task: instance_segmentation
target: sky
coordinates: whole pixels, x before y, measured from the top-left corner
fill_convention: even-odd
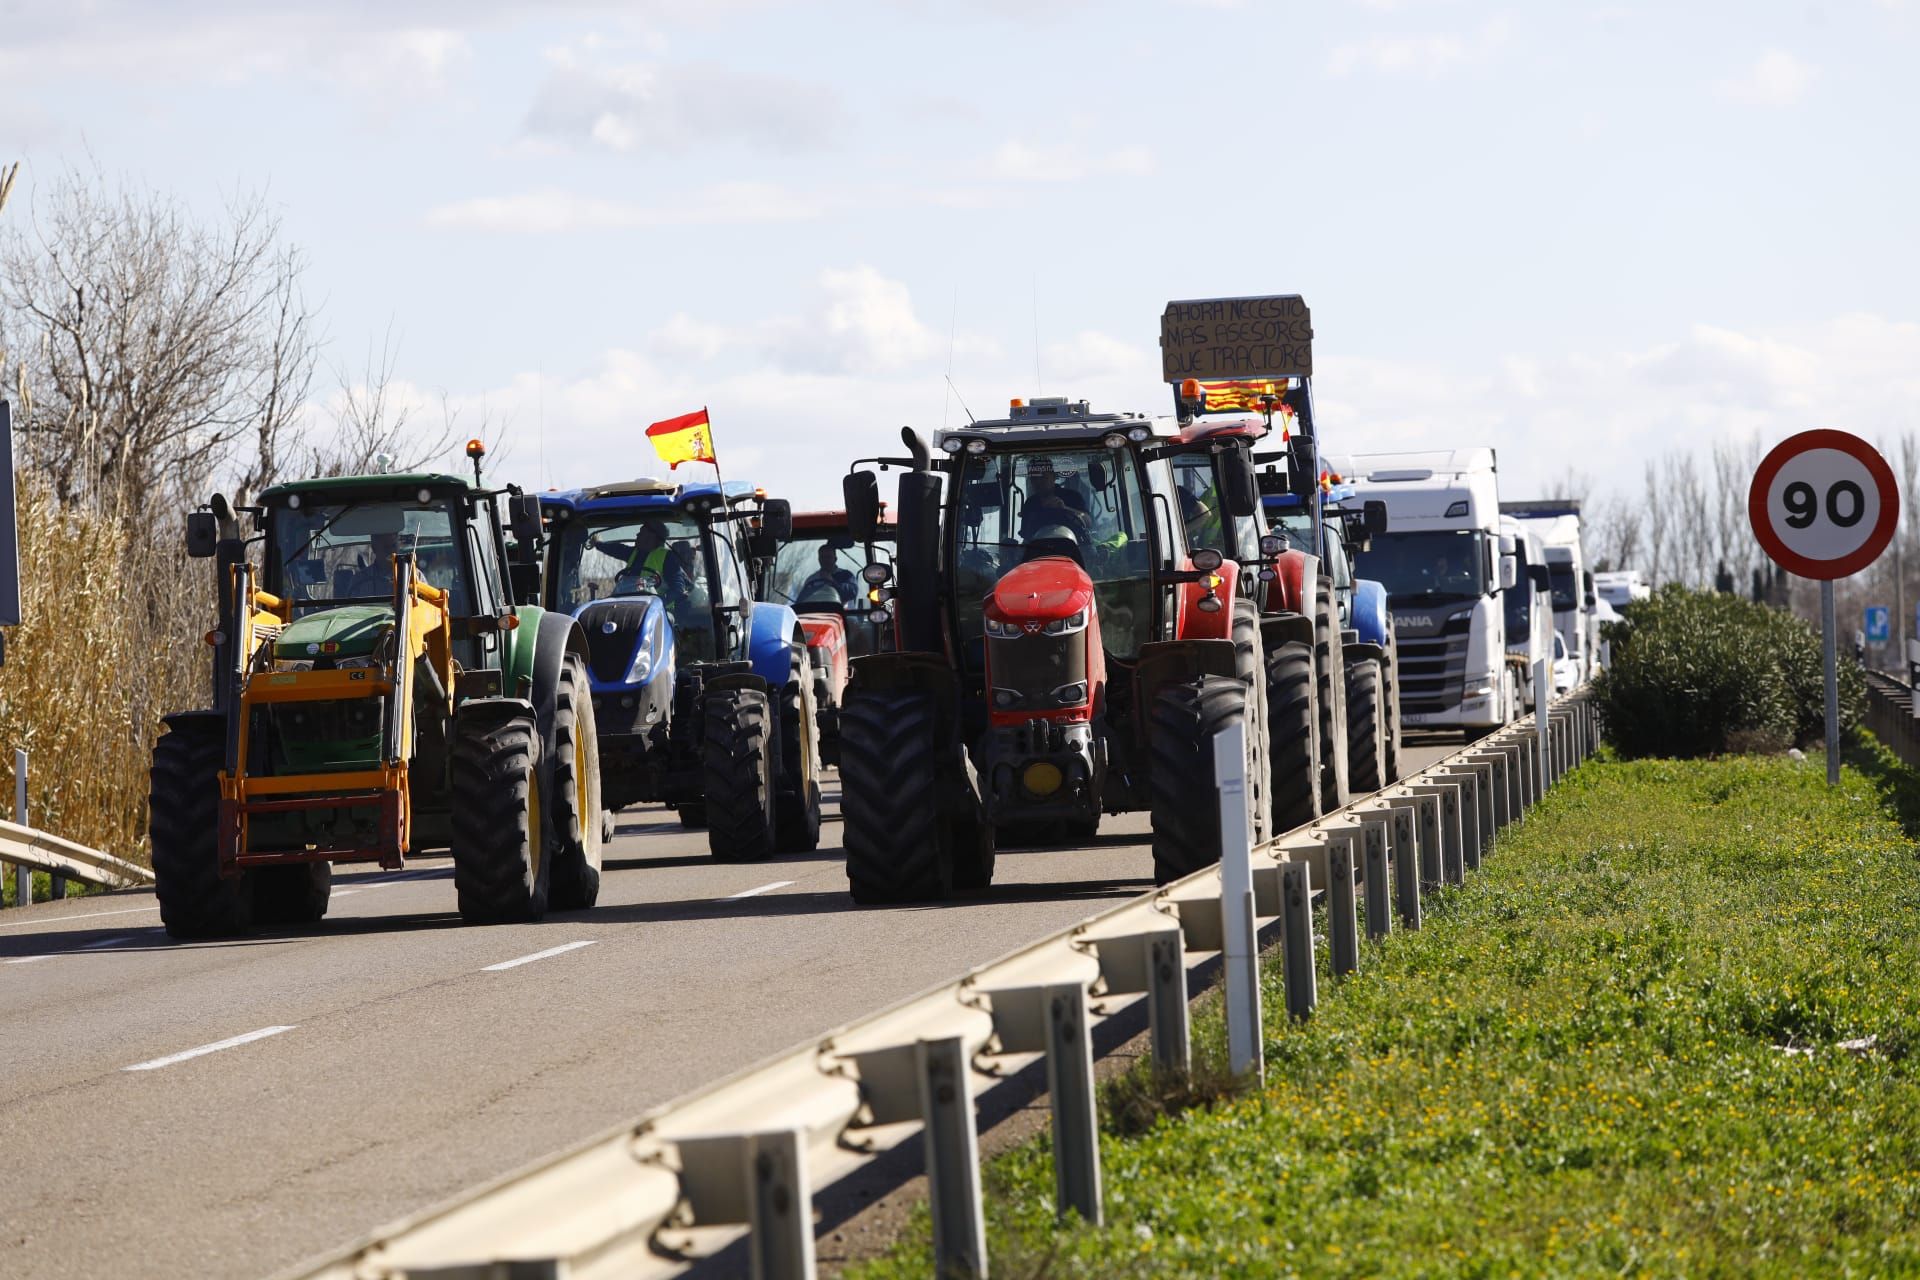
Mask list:
[[[329,366],[351,379],[390,334],[399,389],[437,414],[443,397],[498,439],[499,478],[561,487],[659,472],[644,425],[706,404],[727,473],[809,506],[834,504],[851,459],[895,450],[903,423],[929,430],[1039,393],[1161,413],[1157,318],[1169,298],[1300,292],[1314,311],[1316,411],[1330,452],[1495,445],[1506,496],[1529,497],[1570,472],[1634,493],[1647,457],[1729,436],[1769,443],[1813,425],[1884,437],[1920,427],[1920,169],[1911,162],[1920,103],[1920,1],[1488,5],[1429,0],[849,3],[448,0],[12,0],[0,7],[0,158],[25,162],[7,219],[30,217],[36,188],[76,165],[216,211],[235,193],[263,192],[311,260],[306,286],[323,311]]]

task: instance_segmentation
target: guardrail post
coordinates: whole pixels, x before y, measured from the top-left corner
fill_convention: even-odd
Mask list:
[[[1328,834],[1329,885],[1328,898],[1328,931],[1331,971],[1337,975],[1352,974],[1358,970],[1359,949],[1356,907],[1354,841],[1351,831],[1335,831]]]
[[[1392,834],[1391,854],[1396,885],[1397,906],[1401,924],[1408,929],[1417,929],[1421,926],[1420,873],[1421,857],[1413,814],[1406,807],[1394,806],[1391,810]]]
[[[24,827],[30,826],[28,797],[29,753],[23,750],[16,750],[16,823]],[[64,900],[67,895],[67,880],[64,874],[54,871],[49,873],[50,887],[50,900]]]
[[[1364,892],[1368,937],[1377,939],[1386,936],[1391,931],[1391,892],[1387,846],[1387,824],[1382,818],[1363,822]]]
[[[1183,935],[1176,929],[1151,938],[1148,944],[1148,1012],[1153,1061],[1158,1069],[1185,1072],[1191,1068],[1190,1022],[1184,961]]]
[[[1426,780],[1410,785],[1409,789],[1413,794],[1433,797],[1437,803],[1437,845],[1441,859],[1441,881],[1449,885],[1464,884],[1465,872],[1463,845],[1466,833],[1462,810],[1463,785],[1456,776],[1444,779]]]
[[[1535,800],[1545,793],[1551,782],[1548,743],[1550,728],[1552,689],[1548,661],[1543,659],[1535,663],[1535,736],[1537,763]]]
[[[681,1161],[681,1189],[698,1226],[747,1223],[751,1276],[756,1280],[812,1280],[816,1274],[811,1189],[805,1161],[806,1135],[801,1129],[683,1138],[676,1143]]]
[[[1284,950],[1284,975],[1289,1015],[1302,1021],[1309,1017],[1317,1004],[1317,984],[1313,943],[1311,886],[1308,864],[1301,862],[1289,862],[1282,865],[1282,943]]]
[[[1047,1048],[1048,1087],[1051,1095],[1057,1214],[1062,1220],[1072,1211],[1096,1226],[1103,1222],[1100,1161],[1091,1038],[1085,988],[1075,983],[1049,986],[1046,997],[1049,1028]]]
[[[935,1274],[941,1277],[984,1278],[988,1272],[976,1127],[965,1038],[957,1036],[917,1042],[915,1048],[931,1212]]]
[[[16,821],[27,826],[27,784],[28,754],[25,750],[15,749],[15,779]],[[31,867],[24,863],[16,863],[15,868],[15,886],[16,906],[25,907],[33,902]]]
[[[1261,1006],[1251,853],[1251,836],[1245,774],[1245,721],[1237,720],[1213,736],[1215,775],[1219,788],[1221,911],[1230,1069],[1234,1075],[1264,1081]]]

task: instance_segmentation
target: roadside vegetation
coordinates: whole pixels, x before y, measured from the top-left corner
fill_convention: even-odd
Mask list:
[[[1920,1274],[1920,953],[1911,930],[1920,910],[1920,861],[1898,818],[1919,791],[1914,774],[1862,736],[1839,789],[1828,791],[1820,766],[1776,756],[1693,761],[1596,759],[1568,777],[1465,887],[1440,896],[1424,928],[1368,949],[1361,976],[1340,983],[1321,973],[1321,1009],[1306,1025],[1286,1025],[1277,963],[1268,976],[1267,1086],[1213,1103],[1133,1077],[1112,1091],[1103,1154],[1108,1225],[1055,1227],[1051,1162],[1044,1140],[991,1163],[986,1175],[995,1276],[1771,1276]],[[864,1280],[929,1275],[924,1216],[891,1256],[851,1271]],[[1223,1029],[1202,1017],[1195,1044],[1219,1042]]]
[[[1627,607],[1622,621],[1607,626],[1612,662],[1594,681],[1609,744],[1623,757],[1693,757],[1813,746],[1823,742],[1825,717],[1822,654],[1818,628],[1791,614],[1734,596],[1671,585]],[[1841,726],[1855,723],[1863,712],[1865,687],[1860,669],[1850,660],[1839,664]]]

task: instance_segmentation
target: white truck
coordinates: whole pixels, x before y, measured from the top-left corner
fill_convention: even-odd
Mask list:
[[[1596,573],[1595,580],[1597,594],[1617,611],[1634,601],[1650,598],[1651,589],[1638,570],[1629,569]]]
[[[1409,728],[1464,728],[1471,734],[1495,728],[1519,716],[1527,702],[1526,684],[1509,658],[1505,593],[1519,581],[1517,547],[1501,530],[1495,452],[1488,447],[1446,451],[1358,455],[1332,461],[1360,499],[1386,502],[1389,523],[1355,559],[1354,574],[1383,583],[1387,591],[1399,649],[1402,722]],[[1551,643],[1544,634],[1522,636],[1523,647]]]
[[[1555,627],[1550,574],[1545,545],[1532,523],[1506,513],[1500,517],[1502,553],[1515,559],[1515,583],[1502,591],[1508,658],[1522,688],[1525,711],[1532,712],[1542,691],[1536,687],[1535,676],[1544,662],[1550,679],[1543,692],[1550,702]]]
[[[1516,517],[1537,533],[1544,547],[1552,598],[1553,623],[1581,680],[1593,675],[1597,650],[1597,600],[1581,540],[1580,506],[1577,500],[1547,500],[1543,501],[1501,502],[1502,512]]]

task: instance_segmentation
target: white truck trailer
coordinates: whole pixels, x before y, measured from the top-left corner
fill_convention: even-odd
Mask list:
[[[1500,518],[1502,554],[1514,557],[1516,581],[1502,592],[1508,659],[1522,690],[1525,710],[1532,713],[1542,692],[1550,702],[1552,695],[1551,674],[1555,629],[1550,570],[1544,543],[1532,523],[1504,513]],[[1545,662],[1549,679],[1544,688],[1537,687],[1535,678]]]
[[[1502,501],[1502,513],[1515,516],[1537,533],[1544,548],[1551,590],[1554,629],[1560,634],[1569,658],[1573,659],[1581,681],[1593,674],[1597,640],[1596,608],[1598,604],[1581,540],[1580,504],[1573,500]]]
[[[1381,500],[1388,506],[1388,525],[1355,560],[1354,573],[1385,585],[1398,639],[1403,724],[1412,728],[1464,728],[1471,734],[1492,729],[1518,717],[1527,702],[1525,686],[1509,659],[1505,592],[1517,584],[1517,556],[1501,532],[1495,451],[1487,447],[1446,451],[1356,455],[1334,462],[1360,501]]]

